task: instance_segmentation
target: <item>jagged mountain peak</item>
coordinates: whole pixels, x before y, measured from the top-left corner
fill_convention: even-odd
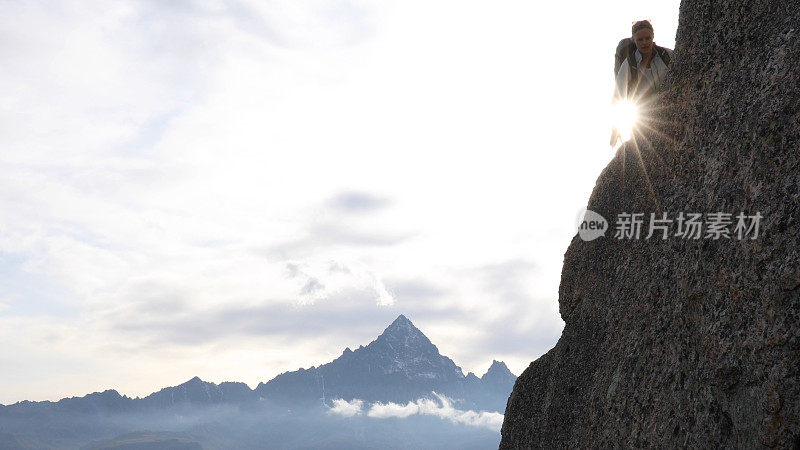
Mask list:
[[[514,376],[513,374],[504,362],[495,360],[494,359],[490,367],[487,371],[482,378],[486,377],[488,375],[492,374],[509,375]]]
[[[392,373],[401,372],[412,378],[447,379],[460,379],[464,377],[460,369],[452,360],[440,354],[438,348],[405,316],[401,314],[372,342],[366,347],[357,351],[359,357],[364,357],[371,361],[372,365],[378,367],[385,373]]]
[[[319,367],[319,373],[315,377],[330,377],[332,373],[342,374],[335,377],[351,378],[353,373],[362,376],[388,376],[392,374],[403,374],[407,379],[442,380],[458,380],[464,377],[459,367],[450,359],[440,354],[438,348],[405,316],[401,314],[374,340],[368,346],[360,346],[355,350],[345,349],[339,357],[332,361]],[[284,378],[299,376],[305,372],[301,369],[295,372],[282,374]]]
[[[379,335],[375,342],[387,343],[396,350],[399,350],[398,345],[402,348],[407,348],[411,347],[426,350],[435,350],[436,348],[424,334],[423,332],[413,325],[411,321],[401,314]]]
[[[401,314],[385,329],[383,334],[390,333],[390,334],[413,333],[418,333],[423,334],[420,330],[416,328],[410,320]]]
[[[393,323],[394,324],[400,323],[404,323],[411,324],[411,322],[405,315],[401,314],[400,313]]]
[[[493,360],[492,364],[485,374],[481,378],[481,380],[485,385],[503,389],[509,388],[513,385],[517,377],[508,368],[505,362]]]

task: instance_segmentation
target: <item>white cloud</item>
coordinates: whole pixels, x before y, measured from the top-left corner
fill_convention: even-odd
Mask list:
[[[290,261],[286,263],[286,271],[288,278],[296,282],[298,298],[302,304],[312,304],[318,300],[322,300],[336,296],[346,291],[355,289],[373,293],[377,306],[391,306],[395,300],[387,290],[381,278],[364,264],[358,261],[314,260],[309,258],[303,261]]]
[[[420,408],[417,402],[410,402],[405,405],[402,405],[390,402],[386,404],[379,402],[375,402],[369,409],[367,415],[376,418],[385,418],[394,417],[403,418],[420,413]]]
[[[341,415],[347,417],[351,417],[355,415],[360,415],[363,411],[363,406],[364,402],[362,400],[356,399],[349,402],[345,400],[341,399],[333,399],[334,406],[329,409],[329,413]]]
[[[427,398],[421,398],[415,401],[402,405],[391,402],[387,403],[376,402],[368,405],[358,398],[348,402],[342,399],[334,399],[334,406],[329,409],[330,413],[338,414],[349,417],[362,414],[366,411],[367,416],[378,419],[395,418],[406,418],[413,415],[425,415],[434,416],[464,425],[483,427],[499,432],[503,422],[503,414],[485,411],[459,410],[452,406],[452,400],[440,394],[433,392],[438,401]]]

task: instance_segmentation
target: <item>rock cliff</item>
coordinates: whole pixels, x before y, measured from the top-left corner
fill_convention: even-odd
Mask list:
[[[611,222],[607,236],[586,242],[576,235],[566,252],[559,291],[560,313],[566,325],[556,346],[529,366],[517,380],[507,406],[500,448],[713,447],[800,447],[800,393],[797,388],[800,369],[800,128],[800,4],[796,1],[684,0],[681,5],[676,45],[665,90],[648,122],[634,140],[623,146],[601,174],[587,206]],[[614,237],[622,222],[621,213],[644,213],[645,221],[640,239]],[[677,237],[680,213],[702,213],[702,236],[697,239]],[[731,213],[730,238],[707,238],[713,213]],[[737,238],[735,231],[738,214],[761,215],[759,233]],[[671,219],[665,240],[660,231],[647,240],[650,213],[665,214]]]

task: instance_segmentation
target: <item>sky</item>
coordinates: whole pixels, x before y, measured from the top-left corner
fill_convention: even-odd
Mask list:
[[[465,371],[482,375],[496,358],[518,375],[557,342],[564,324],[558,314],[558,288],[563,257],[598,176],[614,154],[608,143],[614,48],[636,19],[650,18],[658,45],[674,48],[679,1],[580,2],[392,0],[146,1],[68,1],[53,3],[0,0],[0,363],[0,405],[26,400],[55,400],[112,388],[135,398],[198,376],[207,382],[242,381],[253,387],[283,372],[322,364],[373,340],[400,314],[404,314]]]

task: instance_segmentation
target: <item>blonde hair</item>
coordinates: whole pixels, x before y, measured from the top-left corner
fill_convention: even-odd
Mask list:
[[[652,25],[648,19],[644,19],[644,20],[637,21],[633,23],[632,28],[632,35],[635,35],[637,31],[641,30],[642,29],[649,29],[654,32]]]

